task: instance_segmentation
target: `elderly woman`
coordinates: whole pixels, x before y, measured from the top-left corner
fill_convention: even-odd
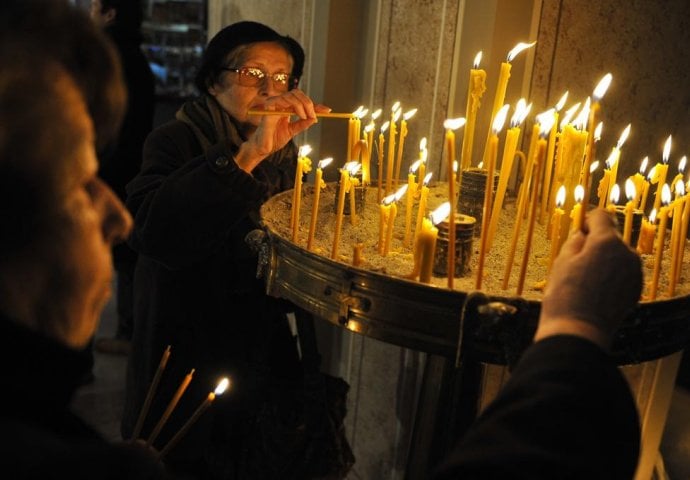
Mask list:
[[[269,197],[293,186],[297,150],[291,139],[316,122],[316,112],[330,110],[315,103],[296,86],[303,71],[304,51],[296,41],[256,22],[240,22],[224,28],[209,42],[195,81],[202,95],[182,106],[173,120],[153,131],[145,143],[142,171],[128,186],[128,205],[136,220],[130,244],[140,255],[135,274],[135,326],[127,376],[127,391],[122,434],[147,439],[186,374],[195,368],[193,379],[153,446],[162,449],[224,375],[232,378],[231,392],[219,398],[166,457],[167,464],[178,471],[206,478],[237,478],[240,459],[257,454],[247,450],[247,437],[257,427],[251,423],[257,406],[268,386],[294,387],[302,382],[301,366],[285,315],[285,305],[265,295],[263,282],[256,278],[257,256],[244,241],[247,234],[258,226],[258,209]],[[133,431],[162,353],[169,344],[172,352],[141,431]],[[249,116],[248,109],[291,110],[296,116]]]

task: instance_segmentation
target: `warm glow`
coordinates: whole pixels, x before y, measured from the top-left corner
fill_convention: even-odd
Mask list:
[[[621,135],[616,146],[619,150],[627,139],[629,135],[631,127],[631,124],[628,124],[628,125],[624,130]]]
[[[528,43],[520,42],[508,53],[507,58],[507,62],[511,62],[519,53],[535,45],[536,43],[537,42]]]
[[[343,169],[347,170],[350,176],[353,176],[357,174],[361,168],[361,162],[352,161],[344,164]]]
[[[379,108],[371,114],[371,120],[374,121],[382,114],[382,109]]]
[[[457,160],[454,160],[453,163],[453,172],[457,172],[458,170],[458,164]]]
[[[617,156],[614,149],[609,156],[605,162],[606,166],[607,169],[611,170],[615,165],[617,161]]]
[[[650,170],[647,175],[647,180],[650,181],[655,177],[656,169],[656,165],[654,165]]]
[[[375,125],[373,121],[372,121],[364,128],[364,132],[368,134],[368,133],[372,132],[375,128]]]
[[[466,124],[466,119],[463,117],[457,117],[459,118],[450,119],[446,119],[443,124],[444,128],[447,130],[455,130],[461,127]]]
[[[230,382],[228,378],[224,377],[218,384],[215,390],[214,391],[215,395],[220,395],[224,393],[228,388],[230,386]]]
[[[575,187],[574,194],[574,199],[576,203],[580,203],[583,201],[585,193],[584,191],[584,187],[582,185],[578,185]]]
[[[595,88],[593,92],[594,101],[596,102],[600,101],[605,94],[609,87],[612,80],[612,73],[607,73],[600,81]]]
[[[354,116],[361,119],[366,113],[368,110],[363,107],[365,106],[361,105],[351,114]]]
[[[408,189],[408,185],[406,184],[402,186],[395,192],[394,196],[394,200],[397,202],[398,201],[404,196]]]
[[[593,161],[590,166],[590,173],[593,173],[597,169],[599,165],[599,161],[597,160],[595,161]]]
[[[492,128],[493,134],[498,134],[502,129],[506,119],[509,108],[509,104],[505,104],[501,108],[496,115],[496,117],[493,122]]]
[[[563,130],[566,125],[570,122],[572,118],[580,107],[581,103],[582,102],[579,102],[569,108],[565,113],[560,124],[560,130]]]
[[[596,127],[594,133],[594,141],[597,142],[601,139],[601,136],[603,128],[603,122],[599,122],[599,123]]]
[[[649,223],[654,224],[654,223],[656,219],[657,211],[656,209],[652,209],[649,216]]]
[[[409,169],[409,173],[415,173],[419,168],[419,167],[423,161],[424,160],[418,159],[411,165]]]
[[[620,196],[620,188],[618,184],[614,184],[611,189],[611,191],[609,197],[609,202],[613,204],[617,204],[619,200]]]
[[[395,112],[392,120],[394,123],[398,121],[400,118],[402,114],[402,109],[398,108]]]
[[[639,172],[642,176],[646,170],[648,165],[649,157],[647,156],[642,159],[639,171]]]
[[[566,197],[566,190],[565,186],[562,185],[559,189],[556,196],[556,208],[560,208],[564,205]]]
[[[625,183],[625,190],[626,198],[629,202],[630,201],[634,199],[636,195],[636,188],[634,182],[629,178],[628,178]]]
[[[679,161],[678,166],[678,172],[682,174],[684,171],[686,166],[687,160],[687,156],[683,156]]]
[[[672,140],[672,136],[670,135],[669,135],[664,145],[662,157],[663,164],[667,164],[670,154]]]
[[[675,193],[677,197],[682,196],[685,194],[685,187],[684,183],[682,179],[680,179],[676,182],[675,187]]]
[[[425,186],[429,183],[432,177],[433,173],[434,172],[430,172],[426,174],[424,179],[423,184]]]
[[[321,169],[322,169],[328,166],[333,162],[333,158],[332,157],[328,157],[323,159],[318,162],[318,168]]]
[[[400,101],[396,101],[391,108],[391,112],[395,113],[400,107]]]
[[[555,110],[551,109],[538,115],[537,116],[537,120],[540,126],[540,136],[545,139],[549,134],[552,128],[555,121],[554,111]]]
[[[474,69],[478,69],[479,68],[482,57],[482,51],[479,51],[476,55],[473,62],[473,67]]]
[[[388,128],[390,124],[390,121],[387,121],[383,123],[380,129],[380,132],[383,134]]]
[[[430,214],[430,218],[433,224],[436,225],[444,220],[449,216],[451,208],[450,207],[450,202],[445,202],[438,207]]]
[[[306,157],[312,151],[312,147],[309,145],[303,145],[299,147],[298,153],[299,157]]]
[[[664,184],[662,188],[661,197],[661,201],[662,205],[668,205],[671,201],[671,192],[670,188],[668,184]]]
[[[562,96],[555,106],[555,110],[558,112],[563,108],[567,100],[569,93],[567,90]]]
[[[393,193],[383,198],[381,203],[383,204],[381,205],[387,206],[393,203],[396,199],[395,197],[396,197],[395,193]]]
[[[516,104],[515,111],[511,119],[510,124],[511,128],[519,126],[524,120],[527,116],[531,110],[532,104],[527,105],[525,99],[521,98]]]
[[[591,103],[591,99],[588,97],[585,102],[585,104],[577,117],[573,122],[576,128],[580,130],[586,129],[589,116],[590,109]]]
[[[406,121],[412,118],[416,113],[418,109],[416,108],[409,110],[403,115],[403,119]]]

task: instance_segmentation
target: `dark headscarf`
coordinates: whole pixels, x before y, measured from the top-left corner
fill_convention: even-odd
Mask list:
[[[231,51],[240,46],[260,42],[273,42],[279,44],[287,50],[293,59],[293,67],[291,75],[297,78],[302,76],[305,56],[304,51],[298,42],[289,36],[283,36],[267,26],[257,22],[249,21],[242,21],[228,26],[219,31],[208,44],[202,58],[201,64],[195,79],[195,84],[201,94],[206,92],[208,88],[216,82],[225,64],[225,59]]]

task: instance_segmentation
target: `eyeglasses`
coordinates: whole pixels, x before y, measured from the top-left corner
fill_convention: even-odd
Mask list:
[[[252,87],[256,87],[262,85],[264,81],[268,78],[272,80],[274,88],[279,91],[287,91],[297,86],[299,78],[286,73],[280,73],[268,74],[256,67],[248,67],[232,68],[226,67],[221,69],[239,74],[238,75],[238,83],[243,86]]]

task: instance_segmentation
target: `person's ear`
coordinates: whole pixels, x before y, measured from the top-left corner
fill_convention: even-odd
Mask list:
[[[103,13],[103,16],[104,24],[107,25],[113,24],[116,18],[117,14],[117,13],[116,9],[111,7],[111,8],[106,9],[108,10]]]

